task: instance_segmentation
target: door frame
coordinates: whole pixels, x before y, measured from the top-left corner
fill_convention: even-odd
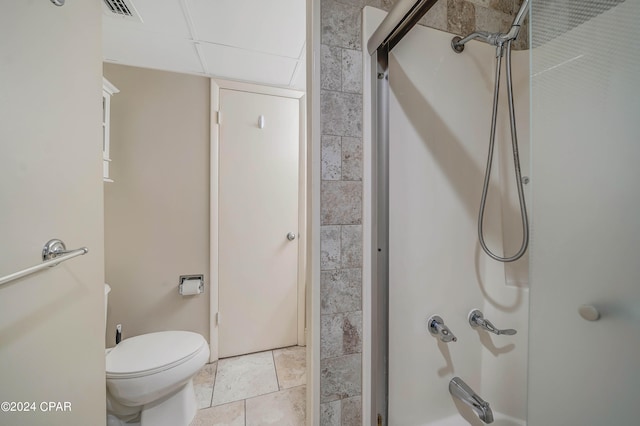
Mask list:
[[[220,90],[224,89],[296,99],[299,103],[299,154],[298,235],[299,241],[298,248],[297,301],[298,324],[297,339],[299,346],[306,346],[305,307],[307,253],[308,239],[306,234],[307,230],[307,160],[306,125],[306,101],[304,92],[295,90],[220,79],[211,79],[211,87],[210,170],[210,314],[209,318],[210,332],[210,362],[218,361],[219,355],[218,345],[219,281],[218,277],[219,265],[219,214],[218,210],[219,192],[219,163],[220,123],[224,118],[220,116]]]

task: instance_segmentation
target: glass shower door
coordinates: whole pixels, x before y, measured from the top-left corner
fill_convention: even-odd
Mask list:
[[[640,174],[640,3],[634,0],[618,1],[533,0],[531,15],[533,218],[532,222],[528,420],[529,426],[639,425],[637,408],[640,392]]]

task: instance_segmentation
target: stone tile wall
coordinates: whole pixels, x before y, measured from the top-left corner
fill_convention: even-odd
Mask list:
[[[362,66],[361,9],[368,5],[388,10],[393,6],[394,0],[321,0],[321,130],[321,303],[321,426],[361,426],[362,362],[362,160]],[[422,19],[420,24],[464,36],[476,30],[491,31],[507,31],[521,0],[440,0]],[[526,46],[526,40],[518,45]]]

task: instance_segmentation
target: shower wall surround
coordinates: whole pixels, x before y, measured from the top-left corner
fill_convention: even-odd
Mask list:
[[[362,226],[362,118],[363,114],[361,16],[362,8],[366,5],[388,10],[393,6],[393,0],[321,0],[321,163],[321,375],[320,379],[321,399],[320,425],[325,426],[362,425],[362,259],[363,255]],[[519,0],[441,0],[419,21],[423,25],[461,35],[477,30],[490,31],[507,31],[520,4]],[[518,46],[527,46],[526,37],[522,37]]]
[[[495,57],[495,48],[475,41],[460,56],[450,49],[450,34],[418,26],[394,49],[389,62],[390,221],[389,232],[389,425],[427,425],[452,416],[463,423],[462,415],[475,420],[477,416],[453,405],[448,390],[449,381],[457,375],[490,404],[497,420],[499,414],[522,420],[526,413],[526,382],[528,289],[507,284],[504,264],[491,259],[478,247],[477,218],[486,160],[493,90],[491,79]],[[499,103],[495,158],[487,199],[484,232],[488,246],[502,254],[507,239],[521,236],[518,228],[507,233],[504,217],[519,216],[518,204],[513,202],[514,191],[506,194],[501,185],[506,179],[513,180],[510,147],[507,103],[504,95]],[[514,100],[524,174],[528,175],[528,52],[512,52]],[[518,329],[518,334],[498,336],[472,329],[467,314],[477,308],[498,327]],[[436,314],[442,318],[459,341],[445,344],[426,333],[426,318]]]

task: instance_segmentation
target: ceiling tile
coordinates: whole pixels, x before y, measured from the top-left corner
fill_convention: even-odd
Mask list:
[[[143,23],[129,21],[113,14],[103,5],[103,10],[104,14],[103,25],[115,26],[135,30],[142,30],[167,35],[175,36],[184,39],[191,39],[190,31],[184,15],[180,0],[131,0],[134,6],[139,13],[143,20]]]
[[[103,57],[105,61],[135,66],[179,72],[202,74],[203,70],[193,43],[188,40],[151,33],[145,31],[120,27],[103,25]]]
[[[305,19],[305,0],[131,0],[145,23],[127,21],[105,13],[103,20],[103,57],[105,61],[135,66],[225,78],[286,87],[293,87],[303,90],[306,77],[304,69]],[[207,67],[203,69],[194,42],[195,41]]]
[[[306,38],[305,27],[305,0],[247,0],[243,1],[233,0],[186,0],[195,26],[197,37],[204,41],[294,58],[298,58]]]
[[[215,44],[201,43],[200,48],[204,56],[210,74],[217,77],[267,84],[271,85],[288,86],[296,66],[296,60],[273,55],[264,54]]]

